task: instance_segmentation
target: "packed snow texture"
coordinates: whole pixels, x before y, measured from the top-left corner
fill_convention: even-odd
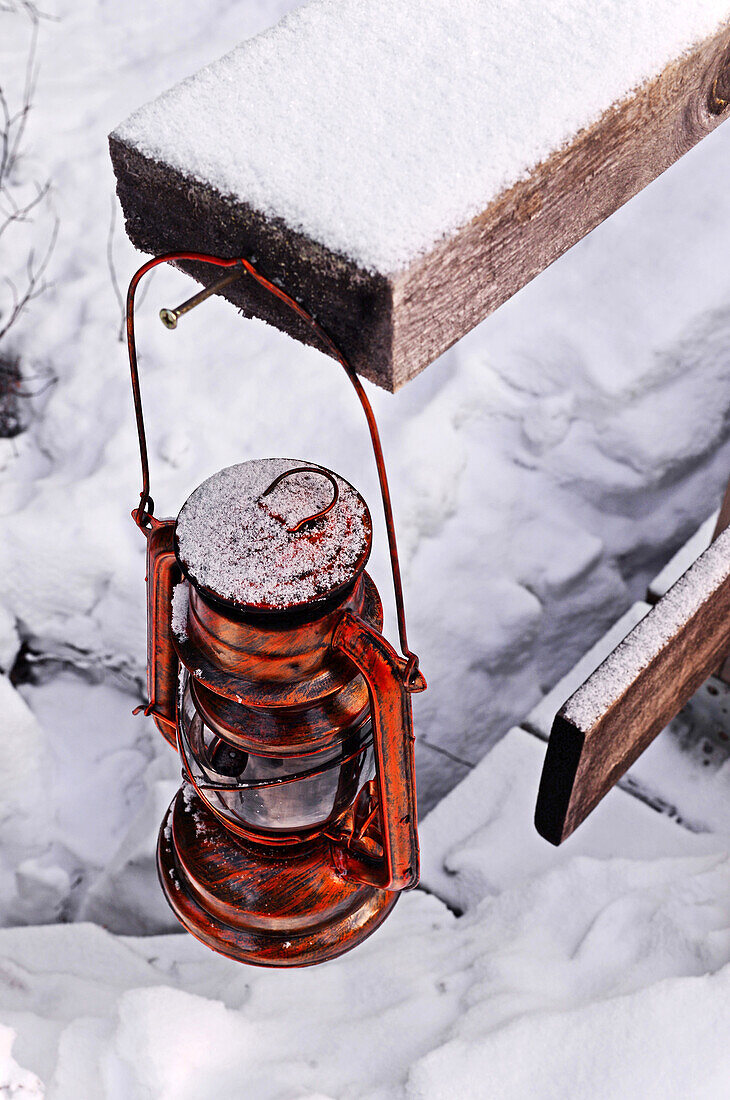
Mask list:
[[[171,626],[174,633],[182,641],[187,640],[187,626],[189,606],[189,589],[186,581],[182,581],[174,586],[171,602]]]
[[[176,534],[181,559],[191,578],[225,599],[257,609],[286,609],[320,598],[351,581],[369,552],[370,522],[364,501],[342,478],[335,478],[338,491],[335,504],[325,515],[310,524],[307,520],[328,508],[333,499],[333,488],[328,479],[315,472],[298,472],[274,485],[281,475],[308,465],[297,459],[258,459],[225,468],[210,477],[190,495],[177,517]]]
[[[726,1095],[728,1056],[724,1039],[730,1019],[730,938],[727,925],[730,873],[724,838],[687,833],[620,791],[611,793],[588,828],[556,851],[532,832],[529,814],[542,758],[541,743],[530,735],[514,730],[423,826],[424,851],[439,859],[433,874],[426,859],[426,883],[437,889],[444,878],[465,912],[459,918],[423,891],[405,895],[380,931],[354,952],[319,968],[277,973],[243,967],[215,955],[187,936],[116,937],[96,926],[80,924],[0,931],[3,1022],[18,1034],[11,1054],[19,1066],[42,1077],[51,1100],[182,1100],[221,1097],[395,1100],[484,1100],[491,1097],[548,1100],[579,1095],[615,1100],[719,1100]]]
[[[503,1097],[720,1098],[727,1093],[730,960],[727,843],[720,768],[705,833],[693,834],[617,790],[559,851],[534,835],[531,816],[545,747],[529,733],[510,731],[621,613],[640,597],[652,576],[717,505],[730,467],[730,192],[730,126],[719,130],[397,395],[370,392],[382,431],[402,552],[410,638],[420,655],[430,690],[414,700],[420,796],[427,807],[468,776],[422,824],[425,890],[404,896],[383,928],[356,952],[322,968],[284,975],[237,967],[177,933],[156,882],[154,847],[159,821],[180,781],[179,761],[149,720],[130,714],[143,697],[145,541],[128,516],[139,499],[138,458],[118,306],[107,264],[107,246],[122,285],[139,261],[117,226],[109,235],[114,186],[104,138],[116,121],[289,9],[289,2],[99,5],[95,0],[58,0],[40,28],[39,81],[22,172],[51,174],[61,225],[46,292],[11,332],[30,382],[49,367],[57,383],[28,402],[32,424],[15,441],[0,440],[0,666],[35,673],[18,691],[1,679],[3,803],[0,836],[0,1084],[15,1100],[45,1093],[48,1100],[207,1100],[220,1096],[310,1100]],[[156,273],[139,311],[140,365],[158,514],[169,515],[214,470],[254,457],[298,453],[339,472],[370,500],[375,526],[372,571],[390,615],[385,632],[396,637],[377,481],[359,409],[329,360],[215,300],[189,315],[174,336],[160,326],[156,310],[189,296],[190,280],[170,270]],[[22,86],[27,23],[0,11],[0,65],[8,95]],[[670,762],[676,793],[700,806],[709,787],[688,783],[679,752]],[[35,244],[32,224],[13,226],[13,249]]]
[[[261,36],[251,39],[139,110],[116,130],[116,136],[146,155],[247,204],[374,271],[393,273],[481,212],[490,201],[614,105],[730,17],[729,0],[613,0],[597,4],[588,0],[345,0],[313,0]]]
[[[159,822],[180,781],[180,764],[150,721],[132,716],[133,699],[110,684],[96,683],[66,671],[40,684],[23,686],[21,695],[0,675],[0,710],[2,714],[2,808],[0,812],[0,921],[3,925],[93,919],[114,930],[147,932],[176,926],[158,890],[154,853]]]

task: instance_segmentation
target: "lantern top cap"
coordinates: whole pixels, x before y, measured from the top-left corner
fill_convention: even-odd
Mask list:
[[[346,480],[315,464],[291,459],[278,458],[250,461],[219,470],[193,491],[177,517],[175,536],[177,556],[183,571],[198,590],[245,612],[286,612],[319,603],[346,589],[364,569],[371,548],[372,524],[366,502]]]

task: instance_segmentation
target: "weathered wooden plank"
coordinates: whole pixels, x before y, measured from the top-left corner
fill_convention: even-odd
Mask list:
[[[572,833],[664,727],[689,700],[730,649],[730,531],[723,532],[562,707],[553,724],[538,795],[535,822],[539,833],[557,845]]]
[[[111,138],[111,153],[129,234],[136,247],[152,253],[182,249],[253,257],[268,278],[277,279],[317,317],[362,374],[388,389],[395,391],[708,134],[730,114],[730,20],[617,103],[608,102],[598,121],[576,133],[529,172],[488,201],[480,213],[400,268],[364,264],[319,238],[292,228],[285,218],[263,213],[246,194],[225,194],[200,176],[136,141],[134,126],[127,124]],[[304,341],[312,338],[304,328],[245,279],[226,288],[225,296],[247,313],[259,316]],[[191,273],[201,281],[211,280],[211,272],[190,266]],[[593,88],[576,86],[575,97],[586,97]],[[524,95],[531,95],[530,73],[524,73]],[[172,118],[171,129],[185,125],[185,119]],[[454,164],[454,187],[458,186],[460,165]],[[197,101],[190,99],[191,125]],[[455,71],[453,85],[458,88],[460,73]],[[383,148],[383,163],[393,150]]]
[[[730,479],[727,484],[712,537],[714,542],[730,525]],[[724,683],[730,685],[730,654],[725,653],[716,674]]]

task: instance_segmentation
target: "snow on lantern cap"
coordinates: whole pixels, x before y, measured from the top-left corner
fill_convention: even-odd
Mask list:
[[[177,518],[175,540],[178,561],[189,580],[203,592],[246,611],[259,612],[289,611],[324,600],[346,589],[362,571],[370,554],[372,535],[371,517],[365,501],[348,482],[320,465],[280,458],[249,461],[222,469],[202,483],[185,502]]]

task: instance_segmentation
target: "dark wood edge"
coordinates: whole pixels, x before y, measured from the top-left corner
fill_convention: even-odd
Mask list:
[[[539,786],[534,820],[537,831],[545,839],[557,846],[565,839],[564,826],[570,803],[576,774],[579,764],[584,742],[584,734],[559,714],[555,719],[548,744]]]
[[[247,204],[233,200],[211,187],[147,156],[111,135],[109,139],[110,154],[117,181],[117,193],[124,213],[127,233],[136,249],[154,255],[181,249],[226,257],[247,256],[266,278],[278,285],[309,311],[348,356],[358,373],[386,389],[393,389],[391,377],[392,289],[388,278],[361,270],[353,261],[288,228],[281,220],[268,218]],[[315,338],[310,327],[273,296],[246,276],[219,292],[247,317],[256,316],[300,341],[328,352]],[[180,268],[206,286],[220,278],[220,270],[204,263],[179,263]]]

